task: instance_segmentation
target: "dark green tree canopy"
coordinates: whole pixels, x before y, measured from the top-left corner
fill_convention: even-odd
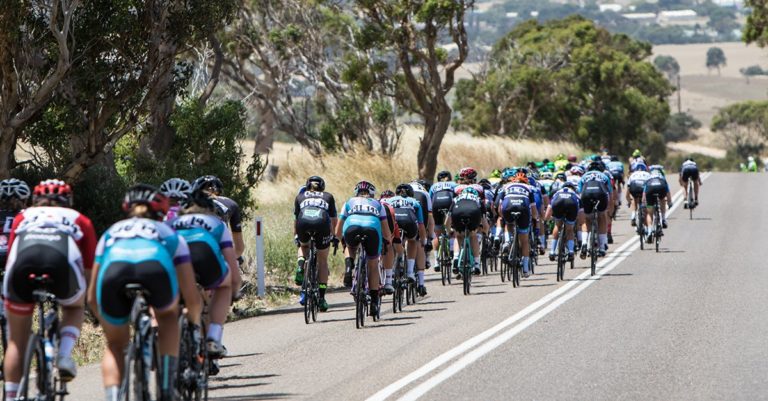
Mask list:
[[[718,75],[720,72],[720,68],[726,65],[727,60],[725,55],[723,51],[720,47],[710,47],[706,54],[706,65],[709,70],[714,68],[718,70]]]
[[[653,62],[655,67],[665,74],[670,81],[674,79],[680,72],[680,68],[679,64],[675,58],[671,56],[664,55],[660,55],[655,57]]]

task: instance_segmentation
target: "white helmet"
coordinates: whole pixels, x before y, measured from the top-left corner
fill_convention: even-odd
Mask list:
[[[754,161],[754,157],[750,156],[749,155],[748,160],[749,162],[753,162]]]
[[[28,185],[23,181],[13,178],[0,181],[0,199],[5,200],[13,198],[17,198],[21,200],[25,200],[29,198],[31,191]]]
[[[172,178],[162,183],[159,189],[162,194],[169,198],[183,199],[187,199],[187,198],[191,192],[192,188],[191,184],[186,180],[178,178]]]

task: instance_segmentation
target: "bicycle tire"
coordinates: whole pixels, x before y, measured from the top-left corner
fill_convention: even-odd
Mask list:
[[[472,276],[472,270],[470,266],[470,258],[471,246],[467,237],[467,233],[465,233],[463,247],[461,251],[460,258],[461,264],[463,295],[469,295],[470,291],[471,282]]]
[[[414,282],[410,282],[409,285],[410,292],[411,298],[411,303],[415,305],[417,301],[417,292],[416,283]]]
[[[17,396],[17,400],[39,400],[54,401],[52,383],[49,383],[50,379],[50,372],[47,372],[47,364],[45,361],[45,351],[43,347],[43,342],[40,336],[33,332],[30,336],[24,355],[22,378],[19,384]],[[33,386],[29,385],[32,378],[32,370],[33,360],[36,367],[34,373],[35,377]],[[32,386],[37,394],[33,397],[29,397],[32,390]]]
[[[366,301],[364,288],[365,284],[365,276],[363,272],[367,267],[366,262],[358,254],[358,259],[356,277],[357,278],[356,283],[355,299],[356,305],[356,328],[359,329],[364,327],[364,323],[366,311],[365,304]]]
[[[557,260],[557,281],[562,281],[564,277],[565,259],[564,250],[565,246],[563,242],[565,237],[565,225],[564,223],[561,232],[559,233],[557,241],[558,241],[557,246],[558,251]]]
[[[659,216],[659,212],[656,212],[657,219],[655,227],[654,239],[655,243],[655,251],[658,253],[660,250],[661,232],[662,234],[661,220]]]
[[[688,194],[687,201],[689,212],[689,219],[693,221],[693,207],[694,209],[693,198],[694,186],[691,178],[688,183]]]
[[[501,282],[503,283],[507,281],[508,260],[507,258],[503,258],[501,261],[500,267],[499,269],[501,278]]]
[[[446,244],[442,235],[439,242],[439,251],[438,253],[440,261],[439,259],[437,262],[440,267],[441,271],[441,275],[442,285],[446,286],[448,282],[447,276],[450,276],[450,272],[446,268],[447,263],[446,262],[447,259],[450,259],[447,253]]]
[[[520,273],[519,268],[520,270],[521,259],[519,255],[518,235],[517,232],[516,225],[512,227],[514,229],[512,237],[511,253],[510,257],[511,265],[510,263],[513,286],[515,288],[519,287]]]
[[[590,247],[590,262],[591,276],[594,276],[596,272],[597,255],[599,244],[597,228],[598,224],[598,218],[597,213],[594,213],[591,225],[590,240],[589,239]]]
[[[305,272],[304,282],[302,284],[302,290],[304,294],[305,300],[303,307],[303,312],[305,324],[310,324],[311,315],[310,304],[311,293],[309,288],[307,268]]]

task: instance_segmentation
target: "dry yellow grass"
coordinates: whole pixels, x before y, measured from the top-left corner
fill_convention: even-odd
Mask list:
[[[392,158],[358,152],[329,155],[320,158],[293,144],[276,143],[270,158],[270,164],[279,167],[278,178],[273,182],[262,182],[254,192],[258,204],[262,206],[292,202],[298,188],[310,175],[320,175],[325,178],[328,190],[343,199],[351,192],[356,182],[363,179],[373,182],[379,190],[395,187],[398,183],[413,179],[417,176],[417,154],[420,131],[415,127],[410,127],[405,130],[402,144],[398,153]],[[530,159],[539,160],[546,157],[551,158],[559,152],[579,154],[583,152],[576,146],[569,143],[527,141],[516,141],[500,138],[477,138],[464,133],[450,133],[444,140],[439,159],[438,170],[446,169],[454,172],[461,167],[472,166],[480,172],[481,176],[486,175],[496,168],[524,163]]]

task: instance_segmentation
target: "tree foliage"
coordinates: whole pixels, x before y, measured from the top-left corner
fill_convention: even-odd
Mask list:
[[[571,140],[589,148],[629,149],[663,142],[662,132],[669,116],[669,107],[666,101],[671,92],[670,83],[646,60],[650,54],[650,46],[621,35],[614,35],[581,17],[577,16],[541,24],[533,20],[519,25],[495,45],[486,72],[469,81],[458,84],[455,106],[460,115],[456,125],[470,129],[476,134]],[[655,146],[662,154],[664,146]]]
[[[711,47],[707,50],[706,57],[706,67],[711,70],[712,69],[717,69],[719,76],[720,74],[721,67],[725,66],[727,61],[725,54],[720,47]]]
[[[721,109],[713,119],[711,125],[711,131],[723,134],[722,138],[730,150],[743,159],[760,153],[765,148],[768,137],[768,101],[747,101],[734,104]]]
[[[670,118],[663,132],[665,141],[668,142],[676,142],[688,140],[694,138],[694,131],[702,126],[701,122],[688,113],[675,113]]]
[[[655,57],[653,61],[654,65],[657,69],[665,74],[670,81],[674,81],[674,79],[678,76],[680,72],[680,68],[679,64],[675,58],[671,56],[664,55],[660,55]]]

